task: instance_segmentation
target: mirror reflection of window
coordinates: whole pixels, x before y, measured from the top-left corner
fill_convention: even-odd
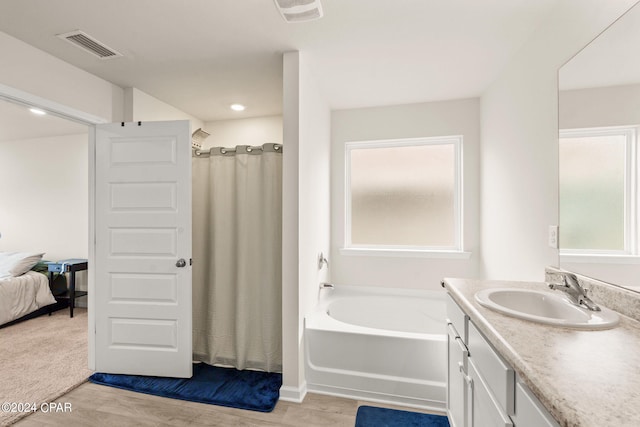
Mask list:
[[[561,131],[559,147],[560,199],[560,247],[563,252],[594,254],[628,254],[633,252],[632,244],[633,240],[631,222],[635,212],[633,208],[634,198],[630,190],[635,168],[632,161],[633,146],[635,142],[635,130],[631,128],[596,128],[567,131]]]

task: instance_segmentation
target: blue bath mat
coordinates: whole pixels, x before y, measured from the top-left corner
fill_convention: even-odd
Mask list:
[[[201,363],[193,365],[193,375],[190,379],[95,373],[88,379],[93,383],[110,386],[127,390],[165,397],[196,402],[264,412],[269,412],[273,410],[279,398],[279,390],[282,384],[282,375],[278,373],[272,373],[216,367]]]
[[[449,427],[450,425],[446,416],[419,413],[400,410],[391,409],[367,406],[359,406],[357,413],[355,427]]]

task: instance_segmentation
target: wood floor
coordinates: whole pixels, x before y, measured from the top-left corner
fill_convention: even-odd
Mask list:
[[[275,426],[312,427],[330,426],[335,427],[353,427],[358,406],[365,404],[376,406],[393,407],[392,406],[308,393],[302,404],[280,401],[272,413],[264,413],[189,402],[136,393],[90,383],[85,383],[55,401],[63,404],[58,407],[63,410],[65,403],[70,404],[71,412],[46,413],[39,411],[24,418],[14,425],[21,427],[42,426],[79,427],[93,426],[178,426],[271,427]],[[394,407],[396,408],[415,411],[415,409]]]

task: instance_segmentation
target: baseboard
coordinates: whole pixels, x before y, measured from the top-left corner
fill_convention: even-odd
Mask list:
[[[280,400],[297,403],[302,403],[307,393],[307,385],[306,380],[300,387],[282,386],[280,389]]]

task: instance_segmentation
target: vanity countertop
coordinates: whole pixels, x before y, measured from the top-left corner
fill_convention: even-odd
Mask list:
[[[465,311],[476,326],[510,364],[561,426],[599,427],[610,426],[640,426],[640,322],[622,315],[618,326],[605,330],[579,330],[540,324],[507,316],[479,305],[473,296],[480,290],[492,288],[514,288],[548,290],[543,282],[522,282],[460,279],[445,279],[444,285],[454,299]]]

